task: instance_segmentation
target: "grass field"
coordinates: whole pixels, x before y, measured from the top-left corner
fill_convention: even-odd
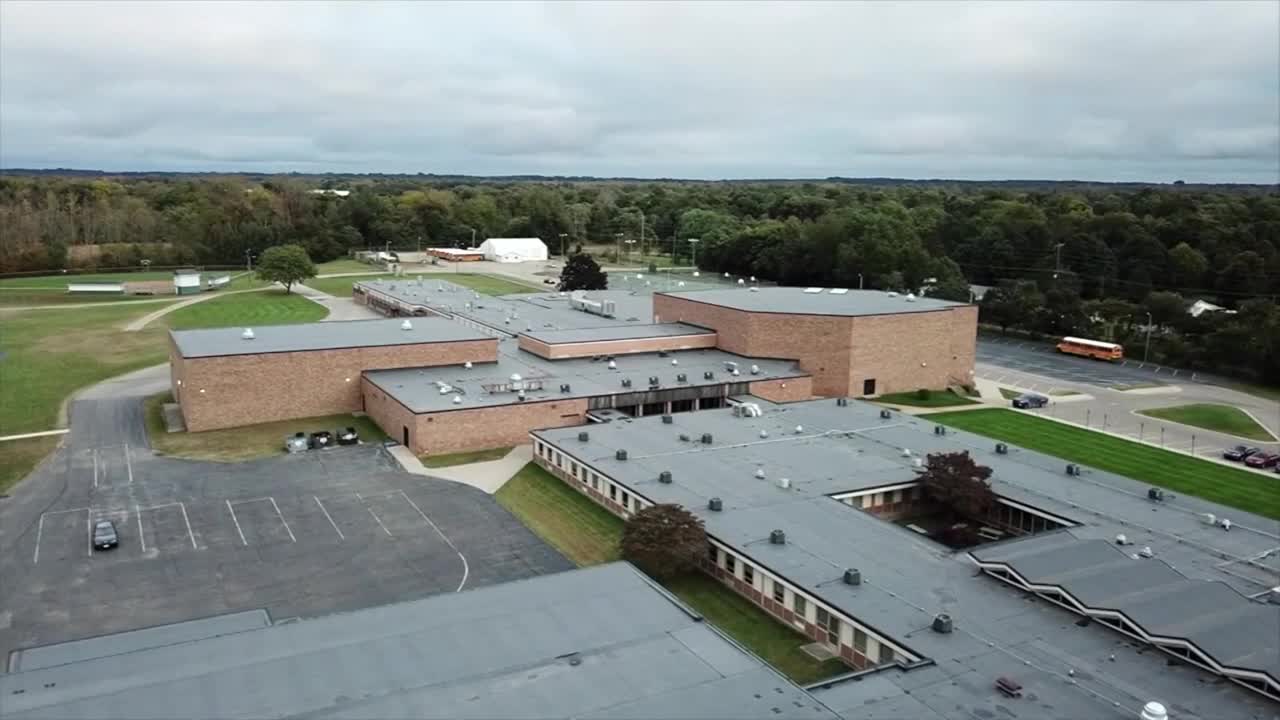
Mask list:
[[[71,273],[51,275],[16,277],[0,279],[0,288],[13,288],[55,290],[59,292],[65,292],[67,284],[74,282],[81,283],[108,282],[130,282],[150,280],[165,280],[174,278],[172,271],[149,271],[145,272],[80,274]]]
[[[1270,442],[1275,441],[1275,437],[1253,419],[1250,415],[1235,407],[1219,404],[1200,403],[1137,411],[1142,415],[1259,441]]]
[[[328,315],[326,308],[295,293],[286,294],[282,289],[270,289],[259,292],[232,294],[184,307],[162,318],[160,322],[174,329],[185,329],[239,326],[249,327],[319,321]]]
[[[497,492],[496,499],[534,532],[579,566],[588,566],[617,560],[620,556],[618,548],[624,523],[531,462]],[[809,683],[847,671],[847,667],[837,661],[819,662],[799,649],[810,640],[788,628],[724,586],[704,575],[696,574],[668,582],[666,587],[714,625],[798,683]]]
[[[459,273],[424,273],[411,277],[423,277],[429,279],[443,280],[470,288],[480,293],[497,296],[510,294],[544,292],[551,290],[552,286],[540,288],[504,278],[481,274]]]
[[[54,449],[60,439],[59,435],[17,440],[0,443],[0,497],[4,496],[17,482],[23,478],[49,453]]]
[[[998,390],[1004,399],[1012,400],[1022,395],[1022,391],[1002,387]]]
[[[321,275],[332,273],[365,272],[373,272],[379,270],[380,266],[373,265],[345,258],[324,263],[320,263],[316,265],[317,273]]]
[[[66,292],[66,285],[71,276],[58,276],[55,283],[45,277],[29,279],[43,283],[36,286],[18,285],[19,279],[0,280],[0,307],[11,307],[91,304],[142,301],[154,301],[173,298],[169,296],[127,295],[96,295],[70,294]],[[240,271],[231,273],[233,277],[231,283],[221,291],[260,288],[269,285],[252,274]],[[102,279],[120,278],[139,279],[163,279],[172,276],[162,273],[135,273],[121,276],[81,276]]]
[[[120,325],[165,306],[161,302],[88,308],[45,310],[1,315],[0,350],[7,354],[0,364],[0,435],[48,430],[55,428],[60,402],[75,390],[108,378],[166,361],[165,330],[160,323],[136,333],[121,332]]]
[[[948,391],[931,391],[926,398],[920,398],[915,391],[887,394],[879,396],[874,402],[901,406],[924,407],[944,407],[973,405],[978,403]]]
[[[1003,409],[981,409],[961,412],[930,414],[929,420],[1132,478],[1136,480],[1187,494],[1275,519],[1280,519],[1280,485],[1275,477],[1238,469],[1089,430]]]
[[[387,438],[369,418],[349,415],[338,415],[306,418],[196,433],[167,433],[162,416],[162,404],[173,401],[170,392],[146,398],[144,407],[147,429],[153,451],[169,456],[191,459],[231,462],[282,455],[286,437],[298,431],[313,432],[323,430],[333,431],[350,426],[355,427],[363,442],[380,442]]]
[[[425,467],[433,468],[448,467],[502,459],[511,451],[512,447],[506,447],[486,450],[420,457],[420,460]]]

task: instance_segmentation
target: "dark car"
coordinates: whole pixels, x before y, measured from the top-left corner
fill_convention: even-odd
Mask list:
[[[93,533],[93,544],[95,549],[102,550],[118,547],[118,536],[114,522],[110,520],[99,520],[94,524]]]
[[[1268,468],[1275,467],[1280,461],[1280,453],[1268,452],[1257,452],[1247,457],[1244,462],[1246,466],[1253,468]]]
[[[1223,458],[1230,461],[1242,462],[1252,455],[1262,452],[1259,448],[1242,445],[1238,445],[1223,451]]]
[[[1050,400],[1047,397],[1031,393],[1025,393],[1017,397],[1012,400],[1012,407],[1019,409],[1028,409],[1041,408],[1047,406]]]

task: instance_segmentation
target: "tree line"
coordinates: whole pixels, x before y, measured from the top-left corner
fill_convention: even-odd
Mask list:
[[[275,245],[298,244],[318,263],[364,248],[464,247],[495,236],[537,236],[557,255],[580,244],[608,261],[617,247],[639,250],[711,271],[754,276],[784,284],[919,291],[958,300],[971,300],[970,285],[994,287],[982,304],[984,321],[1010,328],[1054,334],[1078,333],[1132,344],[1136,332],[1145,343],[1146,312],[1153,314],[1152,358],[1203,367],[1227,364],[1250,376],[1278,379],[1275,299],[1280,296],[1280,195],[1275,187],[1244,186],[1236,188],[894,184],[873,185],[839,181],[718,183],[601,181],[491,182],[406,176],[375,176],[343,180],[290,177],[14,176],[0,178],[0,273],[87,267],[194,264],[230,266]],[[1176,296],[1183,305],[1200,298],[1238,313],[1193,317],[1170,313]],[[1254,349],[1244,357],[1219,352],[1244,337]],[[349,195],[313,191],[333,188],[351,191]]]

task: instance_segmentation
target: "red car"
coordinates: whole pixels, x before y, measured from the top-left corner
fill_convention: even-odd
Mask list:
[[[1261,452],[1249,456],[1244,461],[1246,466],[1254,468],[1269,468],[1277,466],[1280,461],[1280,453],[1270,452]]]

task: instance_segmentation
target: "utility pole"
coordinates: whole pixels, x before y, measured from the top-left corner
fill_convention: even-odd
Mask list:
[[[252,271],[252,249],[246,249],[245,253],[246,261],[246,267],[247,271]]]
[[[620,264],[621,248],[622,239],[624,234],[620,232],[614,234],[617,242],[617,248],[615,254],[615,264]]]
[[[863,274],[859,273],[858,272],[859,284],[859,290],[865,289],[864,288],[864,282]]]
[[[644,256],[645,228],[645,216],[643,211],[640,211],[640,241],[641,261],[643,264]]]
[[[1143,360],[1144,364],[1148,361],[1151,335],[1153,320],[1152,314],[1148,311],[1147,316],[1148,320],[1146,330],[1146,337]]]
[[[691,262],[696,271],[697,268],[696,259],[696,249],[697,245],[700,241],[700,238],[690,238],[686,241],[691,244],[691,256],[692,254]]]
[[[1057,243],[1055,247],[1055,266],[1054,279],[1057,279],[1061,271],[1061,250],[1065,243]]]
[[[565,233],[559,233],[560,243],[560,254],[562,258],[565,256],[565,240],[569,234]]]

